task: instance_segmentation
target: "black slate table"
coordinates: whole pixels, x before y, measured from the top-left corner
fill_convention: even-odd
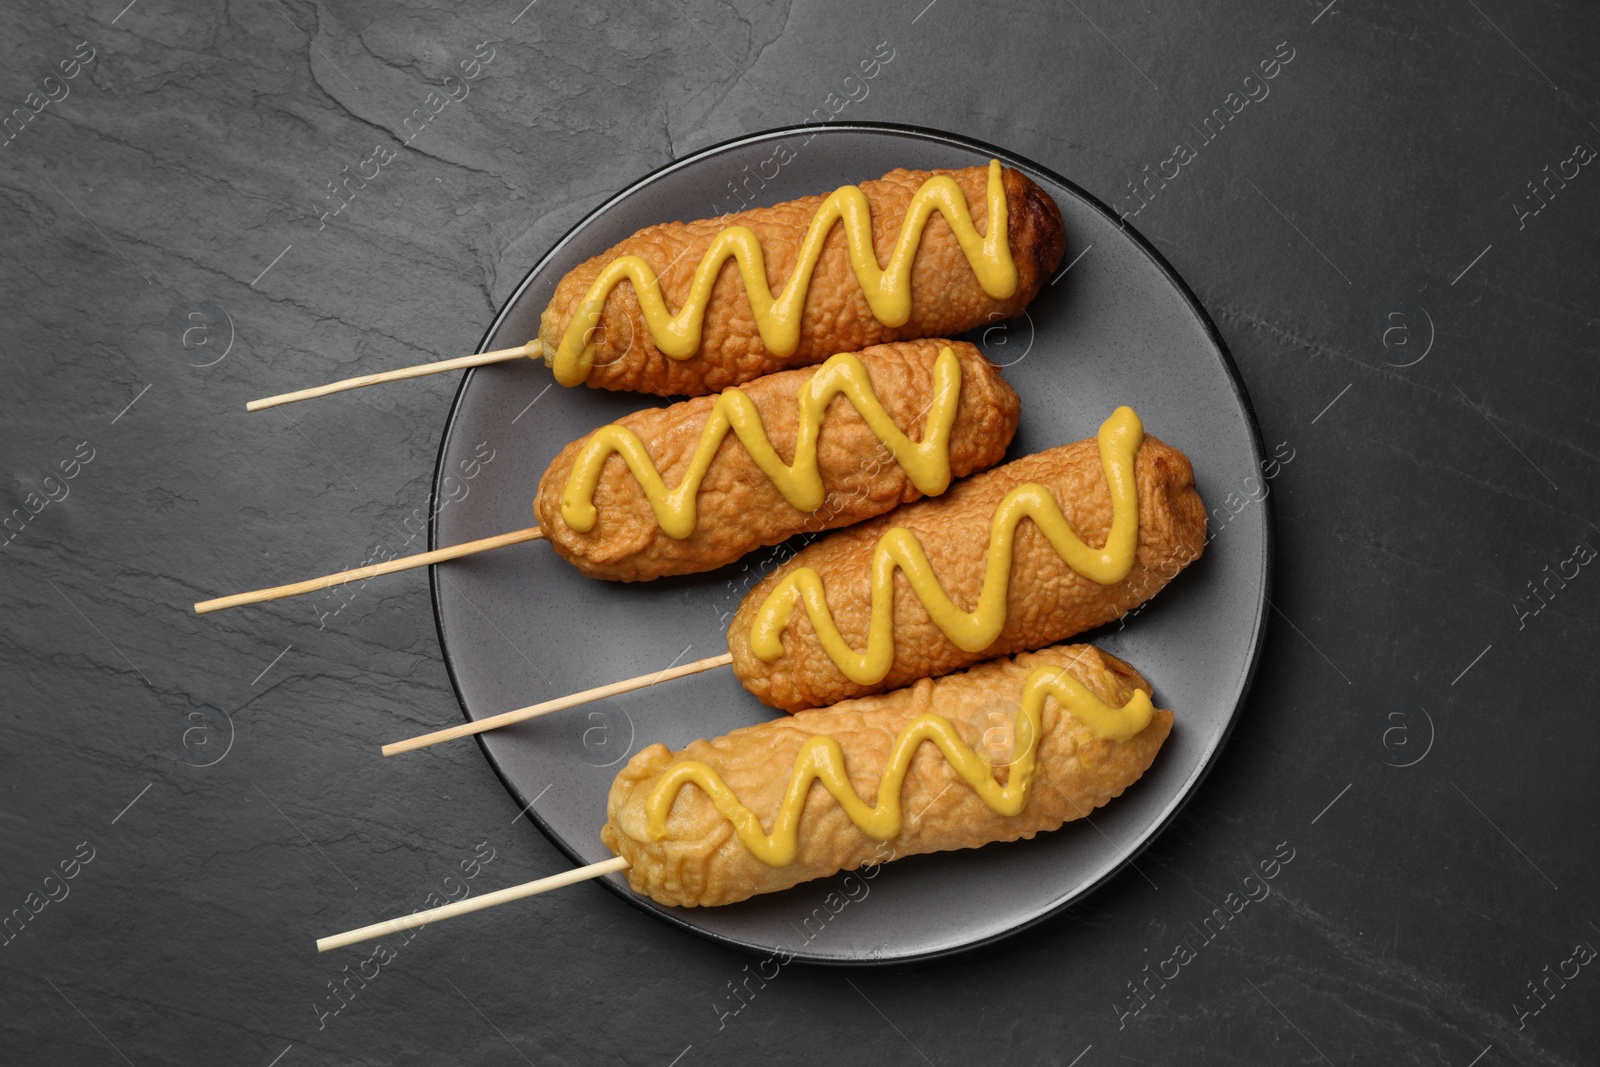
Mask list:
[[[220,5],[71,0],[4,7],[3,316],[0,797],[0,1061],[46,1064],[816,1063],[1413,1063],[1487,1067],[1594,1063],[1600,1005],[1595,689],[1600,501],[1596,344],[1596,12],[1574,2],[1152,4],[798,3],[384,3],[256,0]],[[686,152],[755,129],[836,118],[926,124],[1004,145],[1066,175],[1125,213],[1191,284],[1231,346],[1281,468],[1268,485],[1277,541],[1272,628],[1256,685],[1217,770],[1134,869],[1027,936],[941,963],[870,972],[793,967],[752,982],[749,958],[665,927],[591,885],[495,916],[432,927],[363,975],[310,949],[313,937],[418,907],[452,877],[495,888],[564,867],[469,744],[382,766],[372,744],[456,717],[421,575],[199,619],[187,605],[266,575],[312,575],[354,564],[425,506],[453,378],[437,378],[247,417],[243,401],[290,387],[470,351],[495,309],[547,245],[610,192]],[[707,190],[707,215],[732,207],[732,190]]]

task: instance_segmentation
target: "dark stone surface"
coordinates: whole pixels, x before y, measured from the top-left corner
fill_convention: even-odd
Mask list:
[[[1598,945],[1593,645],[1600,580],[1590,567],[1531,592],[1598,531],[1594,227],[1600,175],[1587,164],[1541,207],[1526,185],[1596,143],[1595,14],[1577,3],[1118,5],[831,4],[461,5],[266,1],[211,5],[7,4],[0,81],[7,107],[43,106],[0,150],[6,388],[0,394],[6,508],[39,509],[3,546],[0,911],[40,909],[0,947],[0,1058],[9,1063],[250,1064],[860,1062],[1583,1064],[1595,1061],[1600,971],[1575,961],[1574,944]],[[419,906],[487,842],[477,890],[561,869],[472,746],[441,747],[398,773],[378,760],[372,741],[456,717],[421,575],[370,583],[346,604],[330,595],[197,619],[187,605],[205,596],[354,564],[424,501],[453,380],[437,379],[249,417],[242,402],[281,388],[466,351],[539,252],[606,194],[686,151],[753,129],[797,122],[861,89],[845,79],[881,40],[896,56],[839,116],[929,124],[1006,145],[1132,211],[1128,181],[1188,140],[1198,153],[1132,220],[1182,272],[1220,326],[1250,387],[1269,447],[1287,441],[1296,458],[1273,483],[1277,618],[1254,693],[1218,769],[1140,867],[1025,938],[944,963],[883,972],[784,968],[738,1010],[729,988],[752,960],[666,928],[592,885],[550,896],[516,916],[428,928],[334,1014],[328,984],[365,955],[316,957],[313,937]],[[1158,968],[1275,848],[1294,859],[1140,1009],[1127,984]],[[1194,128],[1283,43],[1294,57],[1210,144]],[[409,143],[401,123],[462,61],[478,74]],[[382,146],[395,156],[336,218],[326,187]]]

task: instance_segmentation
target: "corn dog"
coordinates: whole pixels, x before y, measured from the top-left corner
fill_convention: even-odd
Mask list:
[[[1054,200],[1027,177],[992,160],[988,167],[920,172],[897,169],[877,181],[716,219],[651,226],[573,269],[561,280],[542,316],[537,347],[560,383],[670,395],[702,395],[787,368],[814,364],[837,352],[905,338],[947,336],[1018,314],[1060,264],[1065,248],[1062,219]]]
[[[978,665],[963,673],[733,731],[722,739],[695,741],[676,754],[656,743],[633,756],[610,789],[602,841],[627,862],[630,887],[664,904],[685,907],[724,905],[881,860],[886,842],[896,857],[1028,838],[1088,814],[1121,793],[1147,770],[1172,726],[1172,712],[1152,707],[1149,684],[1129,665],[1088,645],[1056,647]]]
[[[656,743],[636,754],[612,781],[601,839],[614,857],[575,869],[317,940],[321,953],[625,870],[632,889],[670,907],[722,906],[846,870],[914,854],[961,849],[1030,837],[1087,815],[1135,783],[1150,766],[1173,726],[1173,712],[1154,708],[1149,684],[1129,665],[1089,645],[1055,647],[981,664],[968,671],[734,731],[720,739],[695,741],[676,754]]]
[[[902,502],[944,492],[951,480],[987,468],[1002,459],[1020,418],[1018,397],[972,344],[930,340],[877,345],[861,354],[838,353],[817,369],[778,373],[721,394],[631,414],[572,443],[547,467],[535,495],[534,509],[542,525],[304,581],[198,602],[197,614],[272,600],[537,539],[547,540],[585,575],[604,579],[636,581],[716,569],[759,546],[856,522],[886,512]]]
[[[758,584],[743,600],[730,625],[728,640],[734,670],[746,689],[773,707],[792,712],[903,686],[918,678],[941,675],[989,658],[1049,645],[1113,620],[1155,594],[1203,550],[1207,520],[1186,455],[1150,436],[1130,408],[1119,408],[1103,425],[1097,437],[1032,455],[967,479],[936,500],[921,501],[810,544]]]
[[[739,389],[633,414],[569,444],[546,469],[534,501],[534,512],[551,546],[589,577],[628,581],[709,570],[798,533],[845,526],[888,511],[898,504],[943,492],[951,481],[1000,461],[1019,423],[1019,398],[975,347],[963,342],[925,340],[875,346],[859,354],[837,354],[820,368],[774,373]]]

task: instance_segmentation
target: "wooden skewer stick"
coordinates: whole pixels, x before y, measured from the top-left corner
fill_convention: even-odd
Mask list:
[[[515,900],[536,895],[576,883],[624,870],[629,866],[629,861],[621,856],[477,897],[471,897],[449,904],[317,940],[318,953],[347,946]]]
[[[543,536],[539,527],[533,527],[344,571],[323,577],[275,587],[202,601],[194,605],[195,614],[204,614],[232,607],[285,598],[376,576],[425,566],[501,547],[539,539]]]
[[[519,358],[542,358],[543,345],[536,340],[526,345],[408,367],[380,373],[356,377],[324,385],[247,402],[247,411],[254,411],[372,385],[513,360]]]
[[[386,757],[430,746],[445,741],[476,734],[548,714],[585,703],[618,695],[667,681],[727,665],[732,662],[732,653],[725,654],[666,669],[652,674],[612,683],[548,701],[383,746],[381,752]]]

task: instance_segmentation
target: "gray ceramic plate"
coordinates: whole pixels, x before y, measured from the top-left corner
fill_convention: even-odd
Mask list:
[[[482,349],[510,347],[536,335],[538,315],[566,270],[648,224],[734,211],[736,184],[755,206],[825,191],[894,169],[971,166],[996,157],[1028,174],[1057,200],[1066,221],[1070,268],[1047,287],[1026,316],[974,335],[1023,397],[1023,420],[1010,457],[1091,436],[1117,404],[1132,405],[1150,431],[1189,453],[1217,532],[1204,557],[1139,614],[1092,637],[1102,647],[1128,660],[1153,683],[1160,705],[1176,709],[1178,726],[1147,776],[1094,817],[1032,841],[902,860],[883,867],[870,883],[834,878],[722,909],[671,909],[634,895],[617,875],[606,882],[621,895],[672,924],[727,943],[823,963],[903,961],[949,953],[1015,932],[1072,903],[1127,864],[1171,818],[1197,785],[1226,737],[1249,684],[1264,631],[1270,548],[1266,505],[1251,502],[1230,518],[1224,499],[1258,497],[1263,454],[1244,388],[1214,328],[1185,285],[1150,246],[1081,189],[1025,159],[949,135],[898,127],[846,125],[760,134],[702,151],[642,179],[597,209],[556,245],[527,276],[483,340]],[[445,659],[467,717],[477,718],[726,650],[726,623],[762,554],[712,574],[630,585],[585,580],[544,545],[532,542],[433,569],[434,602]],[[599,838],[609,783],[628,756],[656,740],[674,748],[776,715],[748,695],[726,668],[481,736],[488,759],[544,832],[578,864],[609,857]],[[472,370],[460,388],[441,448],[434,497],[433,544],[447,545],[531,525],[530,500],[541,472],[563,444],[653,398],[557,386],[543,366],[522,361]],[[495,911],[510,935],[539,921],[536,901]]]

